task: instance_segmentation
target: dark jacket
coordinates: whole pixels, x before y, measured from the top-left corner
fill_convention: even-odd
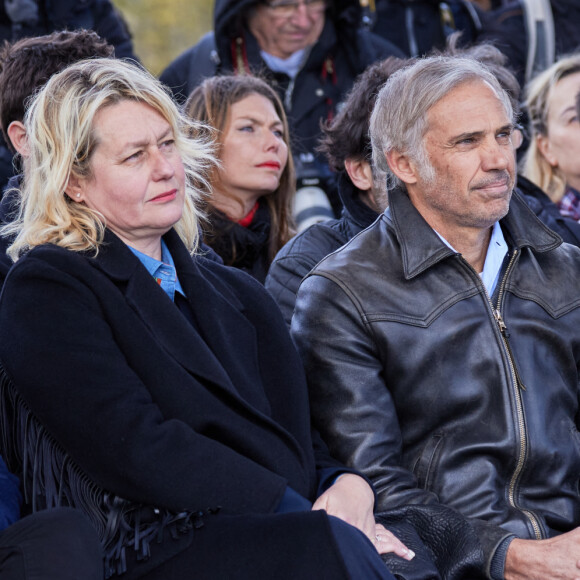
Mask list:
[[[376,212],[362,202],[359,197],[360,192],[344,173],[339,179],[338,188],[343,207],[341,218],[315,224],[291,239],[278,253],[270,266],[265,285],[278,304],[288,326],[290,325],[299,286],[302,280],[320,260],[342,246],[363,229],[369,226],[378,216]]]
[[[17,14],[9,15],[6,10],[4,2],[0,2],[0,40],[14,41],[21,38],[45,35],[60,30],[74,30],[83,28],[95,31],[110,44],[115,47],[115,57],[120,58],[136,58],[133,51],[132,41],[130,33],[125,22],[110,0],[40,0],[36,2],[30,2],[31,5],[38,4],[38,11],[35,19],[20,22]],[[24,4],[24,2],[14,2],[13,5]]]
[[[0,358],[27,406],[91,482],[117,496],[158,509],[156,517],[150,510],[147,521],[173,514],[221,509],[208,529],[216,529],[221,517],[274,513],[288,486],[311,501],[319,494],[320,475],[339,467],[319,440],[311,435],[306,387],[302,366],[278,309],[262,286],[240,271],[200,258],[192,259],[173,230],[165,238],[187,298],[190,322],[157,284],[128,247],[109,231],[96,258],[47,244],[30,251],[11,268],[0,302]],[[170,557],[175,550],[167,532],[161,545],[151,547],[153,565]],[[221,558],[220,541],[199,559],[210,572],[212,559]],[[324,522],[307,533],[320,534]],[[327,557],[335,556],[329,545]]]
[[[231,220],[222,212],[214,208],[208,209],[208,217],[210,224],[204,230],[204,240],[222,260],[224,264],[238,268],[248,273],[263,284],[270,264],[269,245],[271,221],[268,205],[262,199],[251,223],[247,226],[243,226]]]
[[[269,71],[260,55],[257,40],[249,33],[241,16],[257,0],[216,0],[214,11],[214,33],[206,36],[196,45],[187,50],[168,66],[159,78],[172,90],[178,102],[183,102],[192,90],[206,77],[235,70],[236,64],[232,56],[235,52],[238,38],[243,40],[242,47],[243,55],[254,72],[264,74],[278,91],[285,106],[293,136],[293,153],[315,153],[314,148],[320,133],[320,121],[331,117],[356,78],[369,64],[391,55],[403,56],[401,51],[383,39],[359,28],[360,8],[358,0],[336,0],[327,11],[325,27],[291,89],[289,76]],[[327,63],[332,63],[333,72],[327,70]],[[320,156],[322,166],[326,164]]]
[[[517,188],[524,198],[527,204],[541,221],[554,231],[566,242],[580,247],[580,223],[561,214],[557,205],[550,200],[546,193],[545,193],[531,181],[519,174],[516,181],[518,181]]]
[[[580,249],[564,243],[535,217],[515,193],[508,214],[500,223],[511,249],[509,265],[502,275],[493,305],[479,276],[465,260],[444,244],[418,213],[406,194],[399,190],[390,193],[390,208],[370,227],[320,263],[300,286],[291,329],[307,370],[314,424],[319,427],[332,453],[348,465],[355,466],[374,482],[378,495],[378,511],[410,503],[440,503],[458,509],[478,527],[488,563],[500,542],[511,533],[523,538],[543,538],[569,531],[580,524],[578,481],[580,470],[580,435],[578,431],[580,342],[577,338],[580,321]],[[501,319],[508,328],[502,332]]]
[[[343,245],[363,229],[369,226],[379,215],[360,201],[358,191],[352,184],[346,175],[342,175],[339,180],[339,194],[344,207],[342,218],[315,224],[289,241],[278,253],[270,266],[265,285],[275,299],[283,313],[286,323],[290,326],[298,289],[302,280],[320,260]],[[565,242],[580,246],[580,224],[561,215],[557,207],[542,190],[522,176],[518,175],[518,191],[523,197],[527,204],[541,221],[561,236]],[[0,219],[2,206],[0,203]]]
[[[443,3],[438,0],[375,0],[375,12],[372,16],[373,26],[373,32],[392,42],[410,57],[422,56],[434,49],[444,50],[447,36],[457,31],[462,31],[461,42],[468,44],[474,42],[482,26],[482,14],[477,5],[468,0],[453,0]]]

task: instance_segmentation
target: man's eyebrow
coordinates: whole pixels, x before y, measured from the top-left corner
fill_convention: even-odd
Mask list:
[[[471,132],[466,132],[455,135],[449,138],[449,143],[453,143],[466,139],[472,138],[476,138],[480,137],[484,135],[484,131],[475,131]]]
[[[453,136],[449,140],[452,144],[465,139],[476,139],[482,137],[485,133],[485,131],[474,131],[472,132],[466,132]],[[508,131],[512,132],[515,128],[515,123],[508,123],[493,131],[497,133]]]

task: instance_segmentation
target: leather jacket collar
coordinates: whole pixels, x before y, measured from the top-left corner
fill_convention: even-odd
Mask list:
[[[392,225],[401,248],[405,279],[411,279],[443,259],[453,254],[452,250],[444,244],[412,204],[406,192],[399,187],[389,192],[389,207],[385,212],[385,219]],[[509,235],[514,248],[530,247],[537,252],[546,252],[554,249],[562,243],[562,239],[539,220],[530,209],[518,193],[513,192],[508,214],[499,222]]]

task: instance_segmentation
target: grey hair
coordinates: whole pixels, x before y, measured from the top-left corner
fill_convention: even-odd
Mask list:
[[[514,121],[514,113],[509,96],[502,88],[497,79],[484,65],[471,58],[440,56],[435,56],[422,59],[394,73],[385,84],[378,95],[370,121],[370,132],[374,165],[387,173],[388,187],[405,186],[390,169],[386,160],[386,154],[394,150],[405,154],[416,163],[424,178],[428,180],[433,177],[433,169],[430,163],[423,139],[428,129],[427,113],[437,103],[453,90],[462,84],[474,81],[480,81],[488,85],[501,102],[509,119]]]

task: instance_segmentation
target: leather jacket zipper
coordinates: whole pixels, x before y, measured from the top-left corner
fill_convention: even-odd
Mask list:
[[[509,262],[498,293],[497,307],[495,309],[486,289],[486,294],[505,346],[513,383],[518,427],[520,435],[520,446],[518,460],[508,488],[508,501],[512,507],[519,510],[527,516],[533,528],[536,539],[542,539],[543,535],[537,517],[530,511],[517,506],[516,493],[517,485],[525,464],[527,452],[527,433],[525,425],[522,398],[522,391],[527,391],[516,364],[509,340],[510,334],[501,314],[501,305],[507,280],[519,251],[515,250]]]
[[[517,248],[511,257],[499,289],[497,307],[494,306],[485,286],[483,288],[504,344],[509,365],[516,406],[517,422],[520,438],[519,453],[516,466],[510,480],[508,491],[508,501],[511,506],[526,515],[532,526],[536,539],[542,539],[543,535],[538,519],[534,513],[518,506],[516,500],[516,493],[517,485],[525,464],[527,452],[527,433],[525,425],[522,398],[522,391],[527,391],[515,362],[509,339],[510,334],[501,314],[501,306],[507,280],[515,262],[518,252]],[[481,280],[480,276],[476,272],[477,278]]]

